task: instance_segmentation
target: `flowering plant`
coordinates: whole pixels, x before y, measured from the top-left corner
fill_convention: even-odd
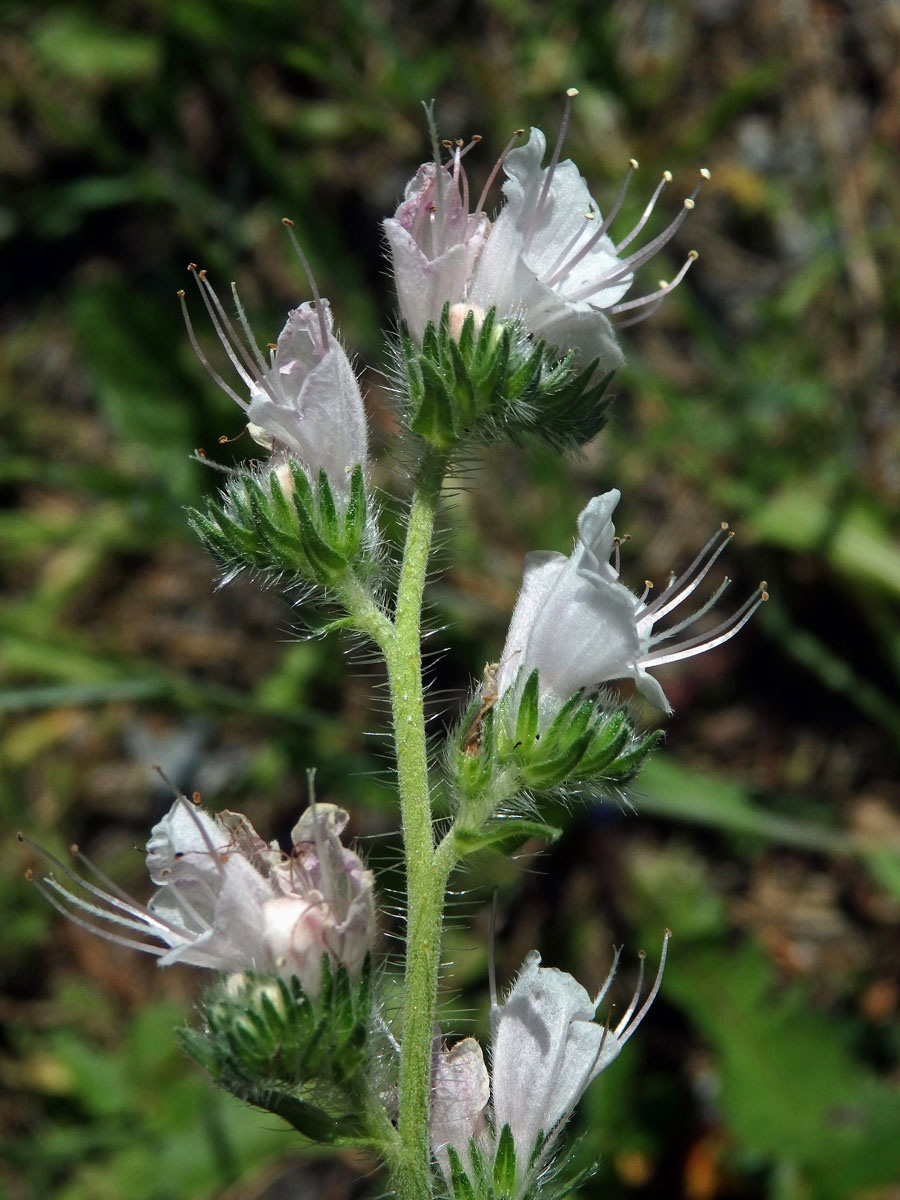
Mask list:
[[[695,203],[696,189],[661,233],[639,241],[671,176],[666,173],[630,233],[612,233],[635,163],[605,219],[574,162],[560,157],[570,106],[549,161],[541,130],[505,147],[473,205],[465,161],[479,141],[440,144],[432,118],[433,159],[418,168],[384,229],[402,320],[392,347],[397,368],[397,416],[414,472],[399,555],[383,535],[370,472],[366,419],[359,381],[290,226],[312,298],[293,309],[266,357],[257,344],[235,288],[233,320],[203,270],[190,268],[215,334],[241,385],[233,387],[208,356],[181,294],[189,338],[203,366],[239,408],[249,433],[269,457],[224,471],[223,493],[190,521],[230,577],[243,570],[290,591],[318,634],[346,629],[372,643],[387,672],[404,851],[406,940],[402,1012],[389,1015],[387,969],[372,969],[379,956],[374,875],[341,839],[350,820],[344,809],[312,799],[291,832],[291,850],[263,840],[241,813],[211,813],[182,795],[150,831],[146,861],[154,892],[145,905],[130,897],[80,854],[81,874],[23,837],[50,865],[37,887],[67,918],[118,944],[222,975],[206,997],[200,1027],[183,1031],[184,1045],[225,1089],[280,1116],[314,1142],[365,1147],[382,1157],[399,1200],[516,1200],[565,1194],[565,1124],[588,1085],[620,1055],[660,991],[668,932],[653,985],[642,998],[643,965],[631,1002],[615,1024],[606,1005],[620,953],[596,996],[532,950],[503,1003],[491,974],[490,1071],[475,1037],[448,1046],[435,1030],[446,895],[453,872],[477,850],[509,851],[529,837],[555,838],[559,831],[542,819],[541,802],[547,794],[624,800],[659,732],[639,729],[634,712],[608,685],[626,678],[660,711],[672,710],[654,669],[713,648],[739,631],[765,597],[764,585],[723,622],[680,636],[704,621],[728,581],[686,618],[666,621],[704,581],[732,536],[724,525],[659,595],[633,593],[620,579],[619,544],[612,521],[620,492],[610,488],[583,507],[573,551],[529,553],[505,643],[438,755],[426,736],[422,660],[423,601],[442,489],[472,447],[504,440],[577,450],[598,432],[606,417],[608,380],[624,361],[617,328],[654,311],[697,259],[692,250],[671,283],[629,300],[638,270],[675,236]],[[490,192],[502,173],[502,205],[489,216]],[[437,794],[446,801],[447,820],[434,821]]]

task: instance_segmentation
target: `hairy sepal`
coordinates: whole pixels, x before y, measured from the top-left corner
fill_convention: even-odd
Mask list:
[[[330,587],[340,582],[351,568],[368,570],[375,560],[374,524],[362,466],[357,465],[352,473],[346,504],[338,505],[328,476],[321,470],[314,488],[301,464],[290,459],[284,483],[290,482],[288,495],[275,469],[259,474],[240,472],[231,477],[219,497],[208,502],[206,513],[189,509],[189,521],[207,549],[232,573],[242,570],[287,583],[301,582]]]
[[[398,358],[401,370],[402,418],[407,428],[438,450],[446,453],[463,444],[487,444],[504,440],[517,444],[539,443],[560,450],[576,449],[591,440],[604,425],[609,398],[606,394],[612,372],[598,379],[596,362],[579,371],[572,354],[562,355],[545,341],[532,341],[515,321],[498,322],[494,308],[479,318],[470,310],[456,333],[451,329],[450,306],[446,304],[438,323],[428,322],[420,346],[405,333],[401,333]]]
[[[335,969],[327,953],[322,960],[321,993],[313,1000],[294,976],[287,980],[250,972],[232,977],[208,993],[203,1002],[204,1026],[199,1029],[181,1029],[180,1036],[186,1051],[209,1072],[215,1082],[243,1100],[283,1117],[305,1136],[314,1141],[338,1145],[359,1144],[367,1135],[359,1115],[358,1099],[368,1065],[367,1048],[372,1028],[371,966],[368,959],[356,984],[342,965]]]

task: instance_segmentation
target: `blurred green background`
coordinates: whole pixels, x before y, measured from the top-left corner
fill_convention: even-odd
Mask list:
[[[434,729],[453,717],[485,662],[498,654],[528,548],[569,549],[577,511],[592,493],[620,486],[625,579],[664,581],[727,518],[739,534],[727,557],[738,600],[766,577],[773,599],[736,641],[660,674],[677,711],[633,798],[638,815],[608,804],[557,815],[568,831],[551,852],[479,861],[462,880],[447,943],[447,1030],[484,1033],[488,895],[499,882],[498,973],[508,982],[529,947],[596,988],[615,944],[625,943],[618,1011],[634,983],[635,951],[644,944],[653,963],[665,925],[675,932],[662,995],[637,1037],[582,1103],[580,1160],[602,1157],[601,1173],[580,1195],[641,1200],[895,1200],[900,1194],[900,796],[898,756],[900,412],[896,406],[900,171],[900,7],[895,1],[577,0],[423,4],[254,0],[89,0],[0,8],[0,390],[2,815],[3,997],[0,1001],[0,1195],[15,1200],[277,1200],[377,1195],[385,1185],[367,1160],[312,1157],[273,1118],[240,1109],[184,1060],[169,1031],[191,1015],[202,979],[92,938],[58,919],[22,879],[28,861],[12,835],[21,827],[59,852],[76,839],[126,886],[147,895],[139,846],[170,800],[151,764],[216,806],[246,811],[266,836],[285,835],[305,801],[304,768],[318,768],[318,795],[348,805],[360,843],[393,887],[397,851],[380,670],[338,643],[301,641],[289,603],[244,581],[216,591],[216,569],[189,537],[183,510],[217,483],[188,453],[201,446],[223,461],[251,449],[215,443],[240,431],[240,413],[206,378],[187,344],[175,297],[194,258],[224,287],[234,277],[264,343],[307,291],[279,222],[291,215],[347,341],[365,365],[380,486],[402,495],[408,467],[392,450],[381,327],[394,318],[379,229],[427,148],[420,101],[436,97],[443,135],[486,139],[468,162],[477,189],[513,128],[557,123],[566,86],[581,88],[567,145],[605,209],[632,154],[643,164],[619,227],[628,230],[663,167],[676,175],[657,229],[707,165],[714,177],[649,288],[696,245],[702,259],[655,319],[628,332],[612,424],[578,463],[498,449],[471,473],[443,516],[443,570],[432,589]]]

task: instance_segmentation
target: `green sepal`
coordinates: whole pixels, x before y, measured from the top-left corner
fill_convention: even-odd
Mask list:
[[[503,1126],[498,1142],[494,1159],[493,1178],[493,1186],[499,1200],[515,1195],[516,1181],[516,1158],[515,1145],[511,1129],[508,1123]]]
[[[189,511],[189,520],[203,543],[231,571],[243,569],[288,580],[297,579],[325,586],[335,586],[352,568],[369,566],[375,557],[369,534],[369,508],[364,473],[360,463],[353,469],[345,511],[340,511],[332,484],[324,471],[320,472],[314,488],[300,462],[288,461],[292,491],[287,494],[274,468],[257,475],[238,473],[230,477],[221,496],[209,502],[206,512]]]
[[[450,332],[450,305],[445,303],[439,322],[428,322],[419,347],[407,334],[401,333],[399,359],[402,367],[404,406],[401,416],[407,428],[444,453],[463,440],[484,444],[506,439],[516,444],[543,443],[562,450],[576,448],[590,440],[603,425],[608,401],[605,395],[611,374],[595,382],[597,361],[579,371],[573,354],[562,354],[544,341],[533,341],[516,321],[497,321],[496,309],[490,309],[477,328],[474,311],[467,312],[457,339]]]
[[[446,1148],[450,1167],[450,1184],[454,1200],[476,1200],[476,1193],[455,1147],[451,1145]]]
[[[364,1134],[356,1113],[357,1099],[367,1067],[367,1049],[371,1032],[371,966],[367,959],[359,980],[352,980],[343,965],[335,969],[327,953],[323,957],[319,995],[314,998],[307,994],[296,976],[289,980],[248,972],[210,992],[204,1002],[205,1028],[180,1030],[184,1048],[221,1086],[251,1103],[285,1117],[304,1135],[334,1144],[358,1143]]]
[[[538,730],[539,716],[538,693],[539,673],[535,668],[530,674],[523,689],[516,720],[515,733],[515,739],[518,744],[527,751],[533,747]]]
[[[491,849],[505,853],[534,837],[542,838],[552,843],[562,835],[562,829],[540,822],[514,816],[510,816],[490,822],[482,828],[477,830],[454,826],[453,837],[461,856],[472,854],[480,850]]]

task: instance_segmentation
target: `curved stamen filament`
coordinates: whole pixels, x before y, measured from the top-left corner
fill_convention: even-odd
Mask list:
[[[636,238],[643,229],[653,211],[658,200],[665,188],[672,180],[672,175],[670,171],[666,170],[654,191],[640,218],[628,235],[614,247],[617,255]]]
[[[672,627],[650,636],[648,644],[652,646],[670,638],[696,622],[712,609],[729,586],[732,581],[727,576],[710,598],[697,610],[688,617]]]
[[[219,317],[221,324],[227,335],[227,340],[238,354],[249,372],[251,381],[259,369],[253,353],[246,345],[231,321],[209,280],[206,270],[197,271],[197,277],[211,300]],[[258,355],[258,347],[254,351]]]
[[[644,979],[646,955],[643,950],[639,952],[639,972],[638,981],[631,1000],[628,1007],[616,1027],[615,1034],[617,1038],[625,1031],[633,1014],[636,1009],[640,999]]]
[[[212,366],[199,344],[188,312],[184,290],[180,289],[177,294],[180,301],[183,317],[191,345],[199,361],[216,384],[246,413],[249,409],[249,405],[223,378]]]
[[[78,915],[60,901],[54,893],[43,882],[35,880],[35,885],[46,900],[55,909],[75,925],[106,940],[126,947],[136,949],[160,957],[168,952],[168,948],[153,946],[137,940],[120,935],[93,924]],[[62,894],[69,899],[74,899],[62,889]]]
[[[261,373],[268,372],[269,366],[257,344],[238,293],[236,282],[232,280],[231,289],[233,299],[240,324],[245,336],[246,342]]]
[[[754,594],[729,618],[707,634],[698,636],[680,644],[668,652],[648,654],[639,664],[644,668],[650,668],[685,659],[710,650],[729,640],[745,625],[762,603],[768,599],[768,593],[762,587]]]
[[[593,1002],[595,1012],[606,995],[615,977],[622,951],[620,947],[615,949],[613,961],[607,976],[596,997]]]
[[[673,280],[667,283],[661,282],[657,291],[636,299],[618,304],[607,310],[610,314],[616,314],[647,305],[658,305],[665,296],[676,289],[700,254],[695,250],[691,250],[688,255],[686,260]],[[643,314],[642,319],[650,314]]]
[[[534,233],[540,221],[551,186],[569,124],[572,106],[572,101],[578,94],[578,89],[571,88],[566,91],[566,101],[558,135],[545,175],[541,192],[524,235],[524,247],[527,251]]]
[[[196,283],[216,333],[231,363],[251,393],[258,388],[263,388],[274,402],[278,399],[273,391],[266,376],[257,376],[254,368],[253,373],[249,374],[239,357],[220,319],[207,291],[207,286],[211,292],[211,286],[205,284],[205,272],[198,272],[195,264],[190,264],[188,268]],[[241,405],[246,411],[249,406]]]
[[[623,1045],[640,1025],[655,1000],[660,988],[666,963],[668,944],[671,937],[671,931],[665,930],[663,945],[658,971],[650,991],[646,999],[638,1012],[634,1017],[629,1027],[623,1031],[619,1039]]]
[[[21,833],[19,839],[46,860],[56,869],[90,894],[112,907],[143,923],[148,927],[154,926],[172,933],[179,933],[177,927],[163,919],[155,916],[144,907],[136,903],[124,894],[120,896],[106,892],[94,885],[69,867],[46,849]],[[55,889],[66,896],[81,907],[85,907],[88,903],[69,892],[52,876],[48,876],[47,881],[52,879]],[[109,914],[108,920],[125,920]],[[91,904],[90,909],[97,908]]]
[[[606,233],[618,214],[628,191],[631,180],[639,165],[637,160],[633,158],[629,162],[629,166],[616,198],[606,217],[592,233],[588,240],[569,261],[564,261],[562,265],[555,264],[550,277],[545,280],[548,286],[554,286],[560,279],[571,271],[594,247]],[[579,238],[583,231],[579,231]]]
[[[734,535],[725,523],[707,542],[684,573],[671,579],[662,593],[649,605],[641,616],[640,623],[645,623],[650,616],[655,624],[686,599],[698,586]]]
[[[294,222],[289,218],[283,218],[282,223],[287,231],[288,235],[310,287],[319,321],[322,344],[322,356],[327,351],[329,344],[329,337],[323,304],[310,266],[307,258],[294,231]]]
[[[476,214],[483,211],[489,192],[495,181],[502,167],[507,156],[523,133],[525,129],[518,129],[513,134],[491,171],[479,197],[475,210]]]
[[[663,231],[644,246],[620,262],[617,269],[594,281],[574,294],[568,297],[571,302],[587,299],[596,292],[617,284],[632,274],[639,267],[654,257],[676,234],[694,206],[693,198],[686,198],[680,212]]]

